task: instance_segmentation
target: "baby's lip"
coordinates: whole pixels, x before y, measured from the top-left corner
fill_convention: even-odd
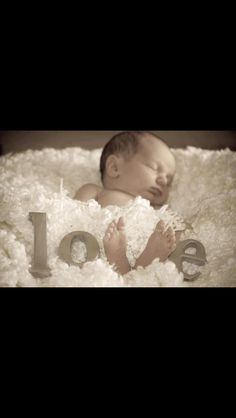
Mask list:
[[[162,195],[163,191],[161,188],[157,187],[153,187],[150,189],[151,191],[154,195],[159,195],[157,196]]]

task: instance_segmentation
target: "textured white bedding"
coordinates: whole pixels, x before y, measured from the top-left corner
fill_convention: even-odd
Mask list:
[[[177,162],[177,173],[169,199],[169,208],[165,208],[160,212],[150,207],[149,202],[139,197],[124,208],[119,208],[114,206],[102,209],[98,203],[92,200],[82,203],[72,199],[77,189],[83,184],[90,182],[100,184],[99,169],[100,149],[90,151],[79,148],[67,148],[62,150],[46,149],[39,151],[28,151],[13,155],[8,154],[0,159],[0,286],[179,286],[236,286],[236,153],[228,149],[220,151],[211,151],[190,147],[186,149],[173,149]],[[162,218],[166,220],[174,219],[171,214],[170,209],[176,213],[187,222],[188,228],[182,235],[181,240],[192,238],[201,242],[205,247],[208,263],[202,267],[184,264],[188,272],[201,271],[201,276],[194,282],[183,281],[183,274],[179,273],[174,263],[169,260],[161,264],[157,258],[151,265],[144,269],[133,270],[124,277],[119,276],[111,267],[106,260],[102,245],[102,238],[109,223],[121,215],[125,217],[127,226],[128,246],[127,252],[131,262],[136,258],[143,249],[158,220]],[[88,231],[96,237],[101,247],[101,259],[84,264],[83,269],[76,266],[69,266],[58,257],[58,250],[61,239],[67,234],[77,230]],[[52,275],[44,279],[36,279],[28,272],[32,261],[34,237],[32,224],[29,219],[29,212],[47,212],[47,235],[48,263]],[[84,245],[76,243],[72,251],[75,261],[81,261],[85,253]]]

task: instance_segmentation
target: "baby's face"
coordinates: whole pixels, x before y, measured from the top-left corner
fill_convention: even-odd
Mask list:
[[[171,184],[175,173],[175,160],[173,155],[165,144],[152,137],[141,139],[140,149],[130,160],[126,161],[124,160],[122,164],[120,178],[119,180],[121,188],[125,191],[135,196],[139,195],[149,200],[153,206],[158,206],[163,204],[167,201]]]

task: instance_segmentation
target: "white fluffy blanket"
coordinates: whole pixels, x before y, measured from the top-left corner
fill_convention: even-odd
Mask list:
[[[9,154],[0,158],[0,286],[37,286],[41,287],[56,286],[100,286],[114,287],[121,286],[179,286],[236,286],[236,153],[229,150],[211,151],[189,147],[185,149],[173,149],[177,163],[177,173],[170,196],[168,209],[165,205],[160,212],[151,208],[149,202],[139,197],[123,208],[112,206],[103,209],[93,200],[83,203],[73,199],[74,194],[80,186],[88,182],[100,184],[99,169],[100,149],[90,151],[79,148],[67,148],[63,150],[47,149],[40,151],[28,151],[13,155]],[[128,241],[127,255],[132,263],[144,248],[150,235],[159,219],[174,223],[173,211],[186,221],[188,228],[182,235],[181,240],[192,238],[201,242],[205,248],[208,262],[204,266],[198,267],[185,263],[184,267],[189,272],[199,270],[202,275],[194,282],[183,281],[183,273],[179,272],[174,263],[168,260],[161,264],[157,258],[152,264],[144,269],[133,270],[123,277],[117,274],[108,263],[103,250],[102,239],[109,223],[121,215],[125,216]],[[58,257],[58,249],[62,238],[70,232],[79,230],[90,232],[97,238],[101,248],[101,257],[94,261],[85,263],[82,268],[75,266],[69,266]],[[35,279],[28,270],[32,262],[34,237],[33,225],[29,219],[29,212],[47,212],[47,231],[48,265],[51,270],[51,276],[44,279]],[[75,261],[81,261],[85,253],[84,244],[73,244],[72,253]]]

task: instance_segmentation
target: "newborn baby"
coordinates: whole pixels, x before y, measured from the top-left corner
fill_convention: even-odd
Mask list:
[[[150,201],[150,203],[154,208],[158,209],[167,201],[171,184],[173,180],[176,166],[175,159],[168,146],[160,139],[153,134],[142,132],[123,132],[113,137],[105,146],[101,155],[100,166],[101,176],[103,187],[93,184],[87,184],[81,187],[76,193],[75,198],[81,201],[86,201],[90,199],[95,199],[103,208],[110,205],[125,206],[132,198],[132,200],[139,196]],[[166,231],[164,222],[160,220],[149,239],[146,247],[143,252],[136,261],[135,268],[139,266],[147,267],[155,258],[159,258],[163,263],[176,248],[176,241],[179,237],[170,226]],[[113,221],[109,226],[104,236],[103,243],[107,258],[110,264],[114,264],[120,274],[125,274],[132,269],[126,255],[126,245],[125,222],[122,216],[117,222]]]

